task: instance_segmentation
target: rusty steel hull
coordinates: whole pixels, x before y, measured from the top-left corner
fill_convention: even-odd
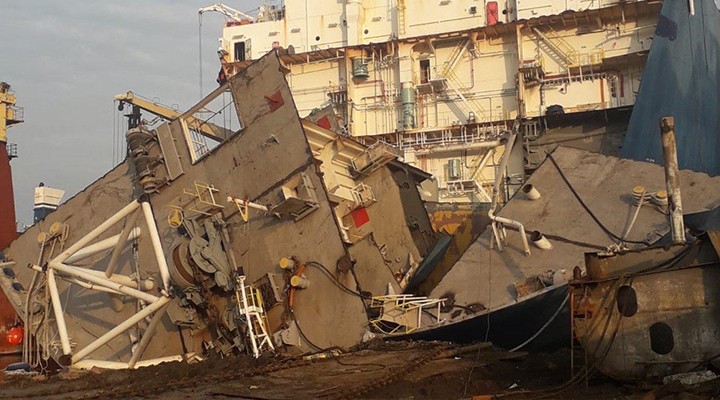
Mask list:
[[[710,263],[705,265],[651,273],[625,278],[616,278],[586,285],[587,297],[579,301],[586,313],[577,313],[574,320],[575,330],[588,356],[589,364],[607,375],[618,379],[631,381],[658,378],[672,374],[690,371],[719,354],[720,344],[717,339],[720,332],[720,284],[720,263]]]

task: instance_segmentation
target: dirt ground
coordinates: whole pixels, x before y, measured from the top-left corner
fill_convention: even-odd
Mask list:
[[[403,342],[388,343],[376,342],[350,352],[336,355],[320,354],[310,357],[267,357],[256,360],[248,356],[207,360],[196,364],[172,363],[130,371],[112,371],[68,372],[49,377],[8,376],[0,385],[1,399],[222,399],[272,400],[293,399],[484,399],[494,398],[525,399],[545,398],[550,399],[687,399],[710,398],[720,395],[720,385],[704,385],[704,390],[672,387],[643,388],[625,385],[599,376],[591,377],[586,384],[585,379],[576,379],[573,385],[569,384],[569,351],[543,354],[507,353],[483,343],[470,346],[458,346],[445,343]]]

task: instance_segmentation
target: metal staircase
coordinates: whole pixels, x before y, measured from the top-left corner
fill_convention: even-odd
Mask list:
[[[538,47],[547,54],[553,57],[558,64],[565,69],[576,68],[591,65],[589,66],[601,64],[604,57],[604,50],[600,48],[587,52],[580,53],[556,31],[551,26],[546,26],[544,32],[536,28],[532,28],[535,35],[538,40]]]
[[[469,99],[461,92],[462,84],[457,76],[454,72],[455,67],[467,50],[470,39],[466,39],[458,42],[445,62],[442,66],[438,74],[438,79],[445,79],[448,87],[455,95],[459,97],[460,101],[459,105],[463,112],[468,116],[472,113],[479,117],[482,122],[488,120],[486,111],[478,102],[473,99]]]
[[[259,290],[252,286],[245,284],[245,276],[240,275],[237,277],[236,296],[236,300],[239,312],[244,319],[247,325],[247,337],[250,344],[253,356],[257,359],[261,352],[267,350],[274,351],[274,346],[268,333],[267,324],[267,319],[263,305],[262,295]]]
[[[446,76],[449,73],[454,69],[457,63],[465,52],[470,41],[469,39],[465,39],[458,42],[456,46],[453,49],[451,55],[447,58],[440,71],[439,74],[442,77]]]
[[[555,59],[562,67],[567,68],[577,65],[578,57],[578,52],[551,27],[547,26],[544,33],[535,27],[532,29],[538,39],[538,46],[548,55],[555,56]]]
[[[468,179],[475,181],[478,186],[478,194],[482,201],[488,202],[492,202],[491,194],[485,188],[492,185],[481,173],[487,164],[487,163],[496,151],[496,148],[491,148],[484,153],[476,157],[473,161],[470,167],[471,172]]]

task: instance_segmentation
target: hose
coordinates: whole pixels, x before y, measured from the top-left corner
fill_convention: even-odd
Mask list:
[[[650,243],[646,241],[639,241],[625,240],[608,229],[590,209],[574,188],[565,175],[551,153],[547,153],[547,157],[552,163],[565,183],[576,199],[583,208],[593,220],[608,236],[620,242],[635,244],[642,244],[646,246],[650,246]]]

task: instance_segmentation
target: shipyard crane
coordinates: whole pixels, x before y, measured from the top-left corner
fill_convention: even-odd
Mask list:
[[[217,3],[210,6],[204,7],[199,9],[198,12],[200,14],[207,12],[216,12],[220,13],[233,20],[237,22],[242,22],[243,20],[247,20],[254,21],[254,17],[250,15],[230,7],[222,3]]]
[[[129,92],[115,96],[115,100],[119,101],[121,105],[126,103],[137,107],[167,120],[173,120],[183,116],[181,112],[160,104],[141,97],[130,91]],[[189,128],[195,130],[202,135],[206,137],[220,142],[231,136],[233,132],[225,128],[203,120],[190,116],[184,116]]]

